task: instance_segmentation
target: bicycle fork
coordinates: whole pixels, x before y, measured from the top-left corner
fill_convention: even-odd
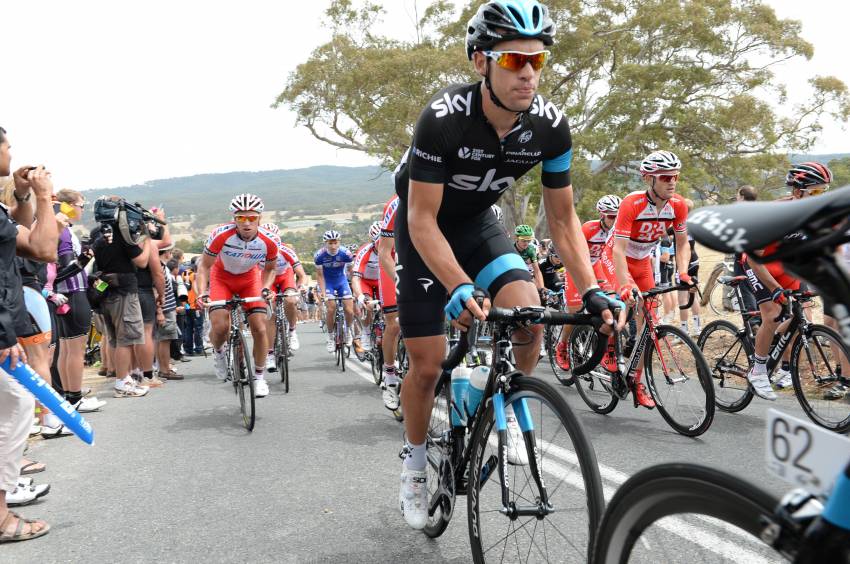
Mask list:
[[[508,471],[508,435],[505,400],[505,396],[503,390],[497,390],[492,398],[498,439],[498,466],[501,477],[502,513],[514,521],[521,516],[532,516],[541,518],[549,514],[553,509],[549,503],[548,496],[542,476],[541,468],[542,458],[538,458],[539,450],[536,443],[532,418],[525,399],[516,400],[512,403],[519,427],[521,431],[531,473],[539,492],[537,506],[517,507],[516,503],[510,500],[510,479]],[[485,483],[484,468],[482,468],[481,484]],[[519,444],[513,448],[522,448]]]

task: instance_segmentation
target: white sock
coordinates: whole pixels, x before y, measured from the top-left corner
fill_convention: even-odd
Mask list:
[[[404,466],[410,470],[421,471],[426,469],[427,456],[426,442],[419,445],[408,444],[409,449],[407,456],[404,461]]]
[[[265,372],[264,369],[259,369],[255,368],[255,379],[264,379]]]
[[[387,385],[398,385],[399,379],[395,371],[395,366],[384,365],[385,380]]]

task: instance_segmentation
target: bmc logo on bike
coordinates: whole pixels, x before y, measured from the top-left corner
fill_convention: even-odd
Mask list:
[[[502,192],[510,188],[514,184],[515,179],[509,176],[493,180],[497,169],[489,169],[483,178],[479,176],[460,174],[454,175],[448,185],[453,188],[466,191],[474,191],[485,192],[489,190]]]
[[[465,97],[459,94],[452,96],[448,93],[444,93],[442,98],[431,103],[431,108],[436,110],[435,117],[440,118],[458,112],[464,113],[468,117],[471,113],[473,91],[470,90]]]
[[[638,235],[636,240],[643,241],[654,241],[660,238],[666,231],[666,225],[663,223],[658,223],[651,221],[641,223]]]

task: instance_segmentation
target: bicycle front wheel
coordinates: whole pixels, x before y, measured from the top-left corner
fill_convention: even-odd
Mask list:
[[[714,389],[708,367],[702,354],[697,346],[684,331],[672,326],[658,325],[655,332],[656,340],[648,349],[645,358],[645,376],[646,384],[656,403],[657,408],[664,419],[674,430],[683,435],[692,437],[701,435],[709,428],[713,420],[715,409]]]
[[[847,400],[848,396],[835,396],[832,392],[839,386],[850,386],[850,374],[842,370],[842,366],[847,369],[848,350],[844,345],[839,334],[830,328],[822,325],[811,325],[805,335],[805,339],[799,335],[795,339],[791,354],[791,371],[793,384],[799,403],[809,418],[817,424],[838,433],[846,433],[850,428],[850,404]]]
[[[284,326],[280,332],[279,337],[281,344],[281,356],[278,365],[281,375],[282,383],[284,386],[284,392],[289,394],[290,386],[290,378],[288,362],[289,354],[289,344],[286,327]]]
[[[749,358],[745,345],[738,333],[738,328],[727,320],[715,320],[706,325],[700,334],[697,343],[708,365],[714,389],[715,405],[720,409],[727,412],[737,412],[745,409],[754,398],[746,377],[749,366]]]
[[[426,438],[427,460],[427,481],[429,505],[429,516],[423,532],[431,538],[439,537],[445,531],[452,516],[456,500],[455,471],[453,460],[453,443],[451,419],[451,392],[450,377],[444,373],[438,381],[435,391],[435,398]]]
[[[688,464],[664,464],[642,470],[630,478],[619,488],[607,507],[594,548],[592,564],[623,564],[629,562],[687,562],[691,563],[784,562],[783,558],[759,540],[759,535],[773,519],[773,512],[779,501],[754,485],[711,468]]]
[[[245,338],[240,332],[234,341],[232,355],[234,383],[237,389],[243,423],[247,430],[252,431],[255,424],[255,407],[254,374],[252,359]]]
[[[493,402],[489,401],[472,439],[467,499],[470,540],[474,561],[549,562],[586,562],[604,505],[600,476],[594,451],[580,423],[561,395],[550,385],[538,379],[517,375],[512,380],[510,393],[505,400],[505,405],[512,405],[519,421],[528,420],[531,427],[521,435],[508,431],[505,452],[500,453],[495,423]],[[537,511],[536,515],[521,515],[513,519],[503,514],[502,487],[507,488],[509,508],[521,511]],[[504,456],[504,477],[499,472],[499,455]],[[523,449],[526,457],[518,456],[518,449]]]

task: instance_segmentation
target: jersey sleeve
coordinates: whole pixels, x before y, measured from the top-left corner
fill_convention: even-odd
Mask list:
[[[341,262],[348,263],[352,263],[354,260],[354,255],[347,249],[341,249],[340,253],[343,255],[342,260]]]
[[[291,265],[293,269],[301,265],[301,263],[295,250],[285,245],[281,245],[279,248],[280,255]]]
[[[554,122],[552,127],[544,132],[550,139],[550,149],[543,154],[541,183],[546,188],[555,189],[564,188],[571,185],[570,172],[573,154],[571,134],[566,117],[562,116],[560,120]],[[556,115],[561,115],[559,110]]]
[[[400,200],[398,196],[396,196],[391,200],[389,201],[385,207],[381,225],[381,237],[394,237],[394,225],[396,213]]]
[[[626,197],[622,202],[620,206],[614,228],[614,237],[621,239],[630,239],[631,234],[635,217],[635,206],[630,198]]]
[[[275,240],[271,239],[271,238],[260,233],[258,236],[262,237],[266,247],[266,255],[265,264],[276,263],[278,255],[278,246]]]
[[[210,235],[204,245],[204,253],[210,256],[216,257],[221,251],[229,235],[232,225],[226,224],[215,229]]]
[[[414,131],[413,141],[408,158],[409,179],[417,181],[442,184],[446,179],[448,154],[453,120],[446,114],[445,105],[442,101],[443,96],[449,97],[450,93],[443,91],[433,98],[420,115]],[[470,89],[468,96],[471,104],[472,93]]]
[[[673,201],[674,215],[673,228],[675,232],[680,233],[686,232],[686,222],[688,215],[688,210],[686,202],[683,199],[677,198]]]
[[[355,276],[362,277],[368,262],[369,249],[370,245],[368,244],[361,247],[354,258],[352,275]]]

